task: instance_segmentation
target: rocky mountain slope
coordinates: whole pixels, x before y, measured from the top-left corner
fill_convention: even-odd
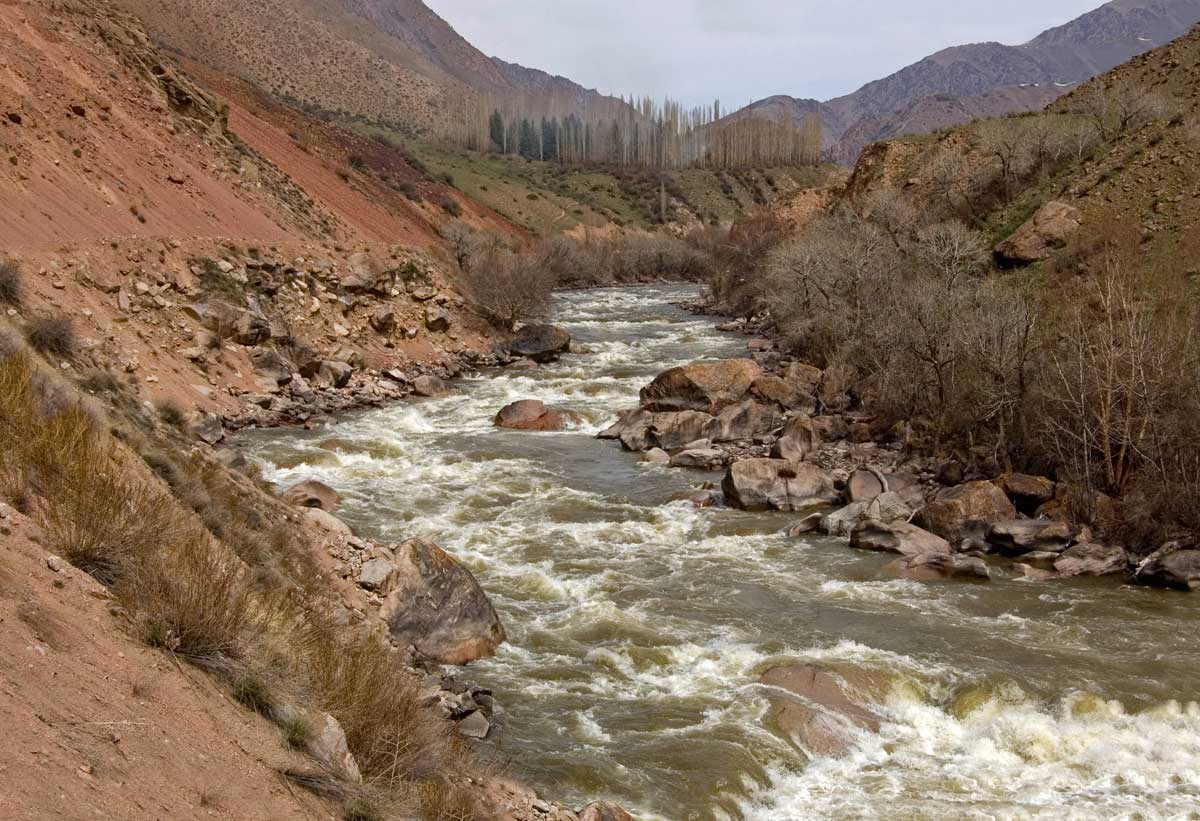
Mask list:
[[[240,77],[277,96],[317,110],[384,123],[409,134],[424,133],[455,115],[462,101],[487,96],[535,95],[542,98],[610,104],[617,102],[565,79],[485,56],[419,0],[268,0],[264,2],[231,4],[213,0],[119,0],[123,6],[141,16],[156,39],[176,51],[202,61],[223,72]]]
[[[751,104],[744,112],[798,121],[814,110],[822,115],[829,140],[841,160],[851,163],[868,143],[880,138],[933,131],[980,117],[1038,108],[1082,82],[1181,35],[1200,20],[1200,0],[1114,0],[1091,12],[1042,34],[1027,43],[1015,47],[993,42],[950,47],[845,96],[822,102],[777,96]]]

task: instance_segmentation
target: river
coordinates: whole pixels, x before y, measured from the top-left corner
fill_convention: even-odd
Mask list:
[[[394,542],[418,534],[430,536],[473,570],[501,613],[510,637],[496,658],[470,666],[468,678],[493,689],[505,712],[502,749],[517,774],[560,801],[611,797],[644,819],[1200,818],[1200,656],[1196,596],[1121,588],[1113,581],[1031,582],[997,566],[990,584],[927,584],[879,577],[888,558],[851,551],[844,541],[780,536],[791,517],[692,507],[686,500],[699,484],[721,476],[651,466],[595,437],[657,372],[684,361],[745,355],[745,339],[715,331],[715,322],[674,307],[695,292],[684,285],[563,293],[556,298],[556,320],[591,351],[533,371],[502,371],[461,380],[458,395],[347,415],[329,430],[248,432],[240,440],[279,484],[315,477],[336,488],[345,498],[338,513],[365,537]],[[888,672],[892,682],[879,734],[862,733],[849,757],[811,758],[769,726],[766,695],[756,678],[773,664],[791,659],[854,664]],[[536,434],[496,430],[490,422],[499,407],[524,397],[578,410],[586,422],[566,433]],[[337,450],[319,447],[336,436]]]

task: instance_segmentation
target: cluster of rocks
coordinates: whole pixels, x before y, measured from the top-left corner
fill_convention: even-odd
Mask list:
[[[1065,501],[1068,489],[1046,478],[1013,473],[967,481],[958,462],[940,463],[908,454],[905,425],[882,428],[869,416],[841,409],[821,392],[822,372],[802,363],[789,363],[771,375],[754,359],[689,364],[663,372],[641,392],[639,407],[622,412],[616,423],[598,435],[642,454],[646,460],[676,467],[724,471],[719,491],[709,483],[692,500],[699,506],[721,503],[744,510],[797,512],[804,515],[789,531],[794,536],[817,532],[848,539],[852,548],[897,554],[887,571],[910,579],[989,579],[989,561],[1010,560],[1017,571],[1031,578],[1124,575],[1139,583],[1187,590],[1200,584],[1200,552],[1169,545],[1137,565],[1123,547],[1100,540],[1086,527],[1071,524]]]
[[[352,602],[338,616],[344,624],[364,624],[387,637],[406,657],[423,683],[425,705],[437,708],[466,737],[482,739],[488,736],[499,713],[489,691],[454,677],[430,672],[440,665],[458,666],[493,655],[506,636],[503,624],[487,596],[470,571],[430,540],[416,537],[397,545],[382,545],[356,536],[350,527],[332,514],[341,501],[338,492],[324,484],[310,479],[284,490],[279,498],[300,509],[310,537],[332,562],[335,575],[353,585]]]

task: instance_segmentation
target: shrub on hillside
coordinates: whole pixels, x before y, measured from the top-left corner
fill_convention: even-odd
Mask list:
[[[64,316],[34,318],[30,323],[27,330],[27,338],[32,347],[43,354],[55,356],[65,359],[70,359],[76,354],[78,345],[72,321]]]
[[[15,260],[0,258],[0,302],[13,306],[19,306],[22,300],[23,292],[23,284],[20,266]]]

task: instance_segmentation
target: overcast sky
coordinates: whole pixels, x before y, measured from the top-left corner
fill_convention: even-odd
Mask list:
[[[428,5],[485,54],[555,73],[610,94],[668,94],[688,104],[707,103],[719,97],[725,105],[738,105],[773,94],[824,99],[848,93],[946,46],[989,40],[1017,44],[1100,5],[1102,0],[786,0],[425,0]]]

